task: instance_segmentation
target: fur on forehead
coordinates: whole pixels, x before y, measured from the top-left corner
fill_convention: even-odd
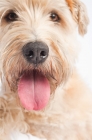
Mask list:
[[[3,12],[5,9],[5,11],[10,10],[14,10],[18,12],[25,11],[29,12],[30,9],[30,11],[34,10],[35,11],[37,9],[41,11],[42,10],[44,12],[51,12],[51,10],[55,10],[59,11],[63,13],[65,13],[65,11],[66,11],[70,12],[68,8],[68,6],[66,2],[66,0],[40,0],[42,1],[38,0],[22,0],[22,2],[21,4],[21,0],[15,0],[17,1],[11,0],[0,0],[0,12]]]
[[[17,11],[18,12],[22,10],[22,11],[24,10],[25,12],[25,10],[29,11],[28,8],[32,10],[32,9],[34,10],[35,8],[34,7],[38,8],[37,9],[43,10],[43,12],[50,12],[52,10],[57,10],[63,13],[65,13],[65,11],[68,11],[69,13],[69,9],[71,11],[71,15],[75,21],[78,25],[78,30],[81,35],[84,35],[87,31],[87,26],[89,22],[86,9],[85,5],[79,0],[40,0],[42,1],[38,0],[22,0],[22,2],[21,4],[21,0],[15,0],[17,1],[11,0],[0,0],[0,11],[5,12],[2,10],[8,11],[6,10],[12,9]],[[0,14],[1,16],[1,12]]]
[[[0,2],[0,6],[4,6],[7,7],[7,6],[11,8],[14,8],[12,7],[17,8],[22,8],[22,9],[26,7],[24,6],[28,6],[30,9],[32,5],[32,7],[36,7],[36,6],[41,8],[41,7],[49,9],[53,7],[53,8],[58,7],[59,8],[67,6],[66,3],[66,1],[64,0],[45,0],[47,1],[43,0],[39,1],[41,0],[22,0],[22,2],[21,4],[21,0],[15,0],[17,1],[11,0],[1,0]]]
[[[4,15],[5,16],[6,12],[10,10],[10,11],[14,11],[18,14],[21,19],[22,22],[22,18],[24,22],[26,19],[26,23],[30,18],[31,16],[33,21],[35,17],[36,20],[36,16],[38,21],[41,19],[42,21],[42,17],[48,17],[48,15],[52,12],[56,12],[62,20],[61,19],[62,23],[61,25],[65,25],[63,26],[66,30],[66,28],[72,31],[74,30],[76,24],[74,24],[74,21],[72,17],[71,13],[65,0],[40,0],[42,1],[38,0],[23,0],[21,4],[21,0],[15,0],[17,1],[11,0],[1,0],[0,3],[0,9],[1,21]],[[73,26],[70,26],[71,25]]]

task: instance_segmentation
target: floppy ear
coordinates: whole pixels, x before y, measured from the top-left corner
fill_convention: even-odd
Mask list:
[[[78,30],[80,34],[81,35],[82,35],[86,34],[87,30],[87,26],[89,22],[88,16],[87,13],[86,6],[79,0],[66,0],[67,3],[69,7],[71,12],[74,19],[77,23],[78,25]]]

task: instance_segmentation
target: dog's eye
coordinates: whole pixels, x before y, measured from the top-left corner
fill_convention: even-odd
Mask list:
[[[17,13],[11,12],[7,14],[5,18],[8,22],[12,22],[17,20],[18,16],[15,14]]]
[[[60,18],[56,13],[51,13],[50,17],[52,21],[57,22],[61,19]]]

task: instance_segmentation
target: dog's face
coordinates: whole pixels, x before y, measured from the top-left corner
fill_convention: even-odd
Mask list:
[[[76,56],[77,46],[75,38],[75,31],[78,24],[79,28],[79,32],[83,35],[86,31],[87,19],[85,12],[82,7],[82,13],[81,12],[81,8],[78,9],[82,2],[78,2],[71,0],[23,0],[22,1],[18,0],[14,1],[15,0],[1,0],[0,3],[0,62],[0,66],[2,75],[7,82],[9,86],[11,91],[18,91],[19,96],[22,103],[25,108],[29,110],[33,109],[38,110],[44,108],[47,103],[49,99],[50,94],[55,91],[56,87],[68,80],[69,75],[71,74]]]

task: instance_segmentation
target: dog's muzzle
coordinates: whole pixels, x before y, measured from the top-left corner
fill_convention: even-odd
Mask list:
[[[36,65],[41,63],[45,62],[45,61],[47,58],[49,53],[49,49],[47,45],[45,43],[41,42],[31,42],[29,43],[28,43],[23,47],[22,52],[23,50],[23,55],[28,62],[31,63],[36,64]]]

